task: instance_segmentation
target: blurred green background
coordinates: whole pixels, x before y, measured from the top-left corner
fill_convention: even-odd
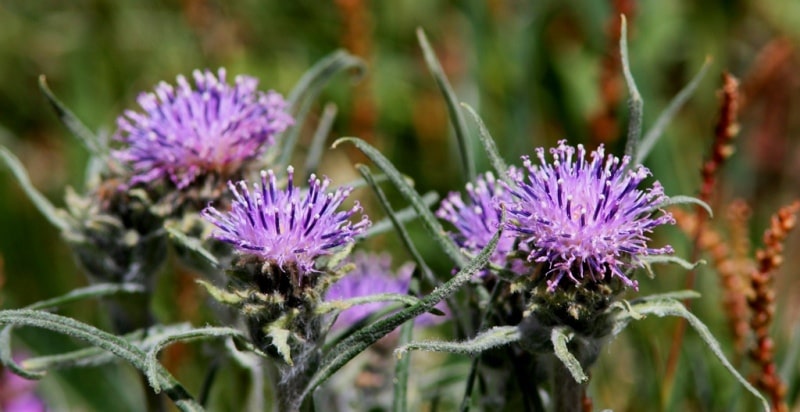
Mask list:
[[[66,185],[81,188],[87,153],[59,122],[38,90],[37,77],[43,73],[54,92],[93,130],[114,131],[116,117],[126,108],[134,108],[137,94],[194,69],[227,67],[229,74],[251,74],[261,79],[261,87],[287,93],[306,69],[338,47],[365,58],[370,70],[358,83],[341,75],[326,91],[311,120],[329,100],[340,108],[332,136],[356,135],[383,149],[401,171],[414,178],[420,192],[434,190],[443,195],[464,186],[445,106],[416,45],[415,28],[424,27],[460,99],[479,110],[508,162],[562,139],[595,147],[602,142],[621,154],[627,114],[617,48],[619,13],[628,14],[631,67],[645,102],[645,129],[710,55],[712,66],[695,94],[666,131],[647,163],[669,194],[696,194],[700,181],[699,170],[711,144],[718,111],[720,76],[725,69],[740,79],[743,102],[736,154],[725,164],[713,203],[720,217],[730,200],[743,197],[752,207],[751,239],[757,247],[771,212],[800,194],[800,115],[800,8],[800,2],[787,0],[643,1],[624,0],[454,1],[429,0],[237,1],[188,0],[176,1],[132,0],[22,1],[0,0],[0,143],[11,148],[27,165],[35,185],[60,206]],[[591,394],[597,408],[620,410],[748,410],[754,405],[689,331],[674,390],[665,400],[659,390],[675,321],[651,318],[630,328],[604,352],[592,375]],[[14,308],[63,293],[87,283],[56,230],[35,210],[8,173],[0,173],[0,306]],[[125,367],[113,366],[57,373],[43,380],[42,391],[61,410],[119,410],[120,404],[137,404],[138,391],[119,391],[119,382],[136,382],[134,373]],[[791,372],[789,398],[798,398],[797,363],[800,286],[798,275],[800,235],[789,237],[784,267],[778,277],[778,306],[774,332],[778,365]],[[201,323],[203,299],[189,275],[178,269],[163,273],[156,309],[164,323],[187,319]],[[699,270],[697,287],[705,296],[692,307],[731,352],[730,334],[721,311],[719,281],[711,266]],[[199,386],[201,347],[191,346],[168,352],[165,363],[193,391]],[[356,176],[350,164],[365,159],[347,148],[326,153],[322,169],[340,183]],[[35,354],[51,353],[77,343],[52,334],[22,329],[19,341]],[[659,267],[658,278],[641,280],[642,294],[682,289],[684,271]],[[107,328],[108,324],[97,304],[85,303],[64,308],[62,312]],[[412,225],[422,250],[439,274],[451,270],[419,226]],[[681,255],[687,257],[691,242],[677,229],[666,229],[655,242],[673,244]],[[397,240],[389,234],[369,244],[375,250],[398,245]],[[370,210],[378,215],[380,209],[368,192],[360,193]],[[489,169],[487,160],[479,155],[480,171]],[[217,394],[216,402],[223,409],[227,398]],[[743,373],[753,372],[743,361]]]

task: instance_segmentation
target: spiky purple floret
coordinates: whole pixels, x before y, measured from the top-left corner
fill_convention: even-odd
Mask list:
[[[355,265],[354,269],[333,285],[324,296],[326,301],[340,300],[386,293],[407,294],[411,278],[415,265],[410,262],[403,265],[394,272],[391,268],[391,256],[387,253],[376,254],[359,251],[352,255],[349,261]],[[343,328],[351,326],[388,306],[392,302],[375,302],[361,305],[357,305],[342,311],[338,316],[334,328]],[[440,323],[448,316],[438,316],[426,313],[416,318],[416,324],[422,326],[428,326]],[[449,312],[443,302],[435,307],[447,315]]]
[[[318,257],[331,254],[336,249],[354,241],[354,237],[363,232],[371,223],[365,214],[358,223],[353,224],[349,218],[363,210],[357,201],[350,210],[340,211],[336,210],[352,191],[351,187],[341,187],[331,192],[327,191],[331,181],[327,178],[319,179],[314,175],[309,178],[309,190],[303,191],[293,186],[293,167],[287,167],[288,181],[285,189],[279,189],[273,170],[261,171],[261,185],[254,184],[251,191],[244,180],[235,184],[229,181],[228,186],[234,198],[230,211],[224,213],[209,205],[200,213],[218,228],[212,235],[216,239],[234,245],[241,253],[260,257],[283,268],[290,263],[296,264],[302,274],[314,270],[314,262]]]
[[[287,104],[281,95],[273,91],[264,93],[257,90],[258,79],[248,76],[237,76],[233,85],[227,84],[225,70],[220,68],[216,77],[211,71],[194,70],[195,89],[183,75],[177,76],[177,87],[161,81],[153,93],[141,93],[137,100],[144,113],[128,110],[117,119],[118,129],[115,138],[127,146],[113,153],[114,157],[131,168],[134,174],[130,184],[145,183],[168,176],[178,188],[186,187],[202,174],[211,172],[228,175],[240,169],[243,162],[261,155],[274,141],[274,137],[294,122],[287,110]]]
[[[523,157],[528,179],[521,173],[509,174],[516,186],[509,189],[514,199],[507,210],[511,217],[507,227],[532,248],[527,260],[547,264],[548,290],[553,291],[565,276],[577,284],[589,281],[602,282],[608,277],[616,277],[628,286],[638,290],[638,283],[627,276],[629,270],[643,265],[642,256],[668,254],[673,252],[672,247],[648,248],[648,235],[657,226],[674,223],[673,217],[667,212],[659,211],[659,205],[668,199],[660,183],[656,182],[644,191],[637,188],[651,173],[642,165],[631,166],[629,157],[606,156],[602,145],[587,158],[585,148],[579,144],[576,149],[562,140],[556,148],[549,150],[554,158],[548,163],[542,148],[536,150],[540,165],[533,165],[529,157]]]
[[[498,206],[499,202],[510,203],[512,199],[508,190],[496,180],[491,171],[477,177],[474,183],[467,183],[466,188],[466,199],[462,199],[461,194],[457,192],[451,192],[441,203],[440,208],[436,211],[436,216],[451,223],[455,227],[456,231],[449,234],[457,244],[468,253],[477,254],[486,246],[498,229],[501,221],[501,212]],[[491,258],[492,263],[502,266],[506,265],[508,255],[514,245],[514,237],[504,231]],[[490,271],[484,270],[478,273],[484,277]]]

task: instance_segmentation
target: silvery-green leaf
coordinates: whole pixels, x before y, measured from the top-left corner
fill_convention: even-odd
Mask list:
[[[481,118],[473,108],[465,103],[460,104],[468,114],[469,113],[478,127],[480,140],[491,163],[499,178],[507,182],[510,180],[507,174],[508,167],[500,155],[495,142]]]
[[[165,230],[170,234],[172,240],[201,257],[214,268],[219,268],[219,262],[213,254],[203,247],[201,241],[198,239],[188,236],[175,226],[174,224],[166,223],[164,226]]]
[[[354,333],[340,342],[324,356],[319,367],[312,377],[300,396],[302,400],[346,363],[376,341],[390,332],[403,323],[431,309],[439,302],[455,293],[460,287],[469,282],[473,275],[487,264],[498,243],[502,230],[498,230],[487,244],[475,258],[471,260],[454,276],[450,280],[436,288],[419,303],[373,323]],[[505,215],[503,215],[501,221],[505,221]]]
[[[160,393],[164,389],[159,378],[158,371],[160,364],[158,361],[158,355],[163,349],[172,344],[178,342],[186,342],[205,339],[210,339],[222,337],[238,337],[241,339],[246,339],[242,332],[233,328],[221,327],[207,327],[184,331],[180,331],[161,337],[152,345],[151,349],[147,352],[145,368],[145,374],[151,386],[156,393]]]
[[[471,148],[468,136],[468,131],[464,117],[458,106],[458,101],[452,88],[423,30],[420,28],[417,29],[417,37],[427,65],[433,76],[446,102],[451,122],[453,125],[458,145],[460,156],[462,163],[462,170],[466,177],[466,181],[473,181],[476,176],[475,165]]]
[[[442,225],[430,210],[418,193],[409,184],[385,156],[376,149],[364,141],[360,139],[352,137],[344,137],[334,141],[333,148],[344,142],[352,143],[377,165],[388,177],[399,191],[414,208],[420,216],[424,225],[433,236],[435,240],[458,267],[465,267],[467,260],[461,252],[459,247],[455,243],[446,233]]]
[[[337,106],[333,103],[327,103],[324,108],[316,130],[313,137],[307,154],[304,168],[307,179],[311,174],[316,172],[325,147],[325,143],[329,137],[333,123],[337,113]]]
[[[324,88],[332,79],[335,75],[344,70],[351,69],[358,69],[360,73],[366,70],[366,66],[363,60],[343,50],[337,50],[324,58],[314,65],[303,75],[287,98],[294,116],[295,124],[282,133],[282,137],[278,140],[280,147],[279,157],[276,169],[282,169],[289,164],[306,117],[312,106]]]
[[[551,342],[552,342],[555,355],[569,371],[576,382],[581,383],[588,381],[588,377],[583,370],[577,358],[570,353],[567,344],[573,337],[573,333],[566,327],[554,327],[551,332]]]
[[[45,75],[39,75],[39,82],[40,89],[62,122],[72,134],[82,142],[93,155],[99,158],[108,158],[108,148],[105,142],[89,130],[53,93],[48,87]]]
[[[16,178],[18,182],[28,197],[34,204],[39,211],[55,226],[63,232],[70,232],[76,225],[63,210],[57,208],[33,186],[27,172],[22,164],[17,157],[10,152],[7,148],[0,146],[0,157]]]
[[[655,209],[660,209],[671,205],[684,204],[694,204],[700,206],[708,213],[709,217],[713,217],[714,216],[712,208],[707,203],[700,199],[690,196],[680,195],[675,196],[671,196],[665,201],[657,205]]]
[[[462,342],[438,341],[423,341],[411,342],[398,348],[394,352],[399,359],[406,353],[412,350],[417,350],[437,352],[445,352],[466,355],[475,355],[490,349],[516,342],[521,338],[520,330],[515,326],[496,326],[480,333],[473,338]]]
[[[633,302],[632,307],[635,312],[642,315],[647,315],[651,314],[659,317],[672,316],[677,316],[686,319],[691,326],[696,330],[701,338],[712,352],[741,385],[760,400],[765,412],[770,412],[769,403],[736,369],[726,358],[718,342],[704,323],[685,308],[680,302],[670,298],[648,300],[634,303]],[[617,314],[617,319],[615,323],[615,333],[624,328],[631,319],[626,312],[622,311]]]
[[[628,104],[629,112],[629,117],[625,155],[635,160],[637,157],[638,146],[642,131],[643,103],[641,96],[631,72],[628,54],[627,35],[627,24],[625,16],[621,15],[620,51],[622,68],[629,94]]]
[[[73,319],[43,311],[23,309],[17,310],[6,310],[0,311],[0,325],[29,326],[50,330],[85,341],[91,345],[104,349],[129,362],[138,369],[144,372],[146,363],[146,355],[144,351],[122,338]],[[197,403],[180,383],[160,365],[156,370],[159,383],[168,397],[173,400],[177,408],[183,411],[203,411],[202,406]]]

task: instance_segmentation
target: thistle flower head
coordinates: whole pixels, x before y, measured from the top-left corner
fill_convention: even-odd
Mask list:
[[[506,226],[531,248],[528,261],[545,264],[548,290],[553,291],[565,277],[577,284],[589,282],[602,282],[609,278],[617,278],[626,286],[638,289],[638,283],[628,277],[628,270],[644,265],[640,258],[649,255],[660,255],[672,253],[672,247],[648,248],[648,235],[656,226],[675,222],[668,212],[658,212],[658,208],[667,198],[659,182],[644,190],[637,188],[650,174],[649,170],[641,165],[631,166],[629,157],[606,156],[602,145],[587,158],[584,146],[578,145],[577,150],[562,140],[556,148],[551,149],[552,161],[547,160],[542,147],[536,150],[540,165],[534,165],[529,157],[523,157],[528,179],[521,173],[510,173],[515,185],[509,189],[513,199],[508,208],[511,219]]]
[[[183,75],[177,76],[177,88],[162,81],[152,93],[142,93],[137,100],[144,113],[129,110],[117,119],[118,129],[115,138],[127,146],[113,153],[114,157],[131,168],[134,174],[130,184],[145,183],[167,176],[179,188],[186,187],[202,174],[211,173],[229,176],[241,169],[243,162],[261,155],[274,141],[274,137],[294,122],[287,112],[287,104],[279,93],[271,91],[264,93],[256,90],[258,79],[247,76],[237,76],[233,85],[226,83],[226,71],[220,68],[216,77],[211,71],[194,71],[195,89]]]
[[[354,264],[354,269],[330,287],[325,296],[326,301],[342,300],[379,294],[390,293],[404,294],[408,293],[410,281],[415,265],[409,261],[398,268],[396,272],[391,269],[391,255],[387,253],[376,254],[359,251],[352,255],[350,262]],[[340,312],[333,328],[339,329],[351,326],[390,305],[390,302],[373,302],[354,306]],[[447,316],[437,316],[426,313],[416,318],[416,324],[423,326],[433,325],[443,321]],[[447,314],[446,306],[440,304],[435,307]]]
[[[509,191],[497,181],[491,171],[477,177],[474,183],[470,182],[466,186],[466,199],[462,199],[461,194],[457,192],[451,192],[442,202],[436,213],[438,217],[451,223],[457,230],[449,234],[459,246],[469,253],[476,254],[487,245],[498,229],[501,222],[501,212],[497,202],[509,203],[512,199]],[[491,258],[492,263],[505,267],[508,255],[514,247],[514,238],[505,232],[500,239],[494,253]],[[484,276],[490,272],[486,270],[479,272],[479,276]]]
[[[255,184],[249,189],[246,182],[227,183],[234,198],[229,212],[221,212],[210,205],[200,213],[218,228],[212,236],[221,241],[232,244],[240,253],[255,256],[279,267],[296,266],[301,274],[313,271],[315,261],[318,257],[331,254],[335,249],[352,242],[371,223],[364,214],[360,222],[353,224],[349,218],[363,210],[357,201],[350,210],[340,211],[336,210],[352,191],[349,187],[338,188],[332,192],[328,191],[330,180],[326,178],[320,180],[313,174],[309,180],[309,189],[305,191],[295,187],[293,181],[293,167],[287,168],[288,180],[285,190],[279,188],[275,174],[270,170],[261,172],[261,185]]]

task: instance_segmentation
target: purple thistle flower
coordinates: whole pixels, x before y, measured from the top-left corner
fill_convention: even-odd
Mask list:
[[[239,170],[244,162],[263,154],[274,141],[274,137],[295,122],[287,112],[287,104],[281,95],[273,91],[265,93],[256,90],[258,79],[248,76],[237,76],[234,85],[227,84],[225,70],[220,68],[217,77],[210,71],[194,70],[195,90],[183,75],[177,76],[177,88],[162,81],[152,93],[142,93],[137,100],[144,113],[128,110],[117,119],[118,127],[115,139],[124,142],[128,147],[113,152],[113,156],[124,164],[129,164],[134,174],[130,184],[145,183],[168,176],[178,188],[185,188],[199,176],[208,172],[229,176]]]
[[[332,192],[326,192],[330,183],[329,179],[318,180],[314,174],[309,179],[309,190],[303,191],[293,186],[293,168],[289,165],[287,187],[279,190],[273,170],[261,171],[261,185],[254,184],[251,191],[244,180],[235,184],[229,181],[228,186],[234,197],[231,210],[224,213],[209,205],[200,213],[218,228],[212,236],[218,240],[232,244],[243,254],[254,255],[284,268],[289,264],[296,264],[301,273],[313,272],[315,259],[324,255],[330,255],[334,249],[352,242],[371,223],[365,214],[360,222],[354,224],[348,219],[362,209],[358,202],[348,211],[335,211],[353,190],[348,187],[341,187]]]
[[[438,217],[451,223],[456,228],[456,232],[450,234],[454,241],[462,248],[469,253],[476,254],[485,247],[494,235],[498,228],[501,220],[501,212],[498,206],[498,202],[508,203],[512,201],[509,191],[497,181],[491,171],[479,176],[474,183],[469,182],[466,186],[467,199],[463,201],[460,193],[452,192],[442,201],[439,210],[435,213]],[[502,234],[491,260],[495,265],[506,266],[508,254],[512,251],[514,244],[514,238],[506,232]],[[480,277],[489,274],[488,270],[479,271]],[[514,269],[516,273],[519,268],[515,265]]]
[[[553,291],[565,276],[577,284],[589,281],[602,282],[607,276],[616,277],[624,284],[638,290],[638,283],[627,276],[629,270],[643,266],[641,256],[670,254],[674,250],[669,246],[657,249],[647,247],[648,235],[656,226],[675,223],[669,212],[653,215],[667,198],[660,183],[656,182],[646,190],[637,189],[641,182],[650,175],[649,170],[641,165],[631,166],[629,157],[606,156],[602,145],[587,158],[583,145],[577,145],[577,150],[562,140],[557,148],[550,150],[554,158],[549,164],[541,147],[536,150],[541,165],[533,165],[529,157],[523,156],[524,166],[528,171],[528,178],[517,172],[509,174],[517,186],[509,189],[515,200],[507,208],[512,219],[506,226],[528,244],[531,250],[527,261],[546,263],[548,291]]]
[[[330,287],[325,296],[325,301],[340,300],[386,293],[407,294],[412,274],[415,267],[414,263],[409,262],[398,268],[396,274],[391,270],[391,255],[387,253],[375,254],[358,251],[348,260],[355,265],[354,269]],[[373,302],[354,306],[340,312],[333,328],[339,329],[351,326],[390,305],[392,302]],[[438,316],[426,313],[416,318],[417,325],[428,326],[440,323],[448,316]],[[440,303],[436,308],[448,314],[446,306]]]

